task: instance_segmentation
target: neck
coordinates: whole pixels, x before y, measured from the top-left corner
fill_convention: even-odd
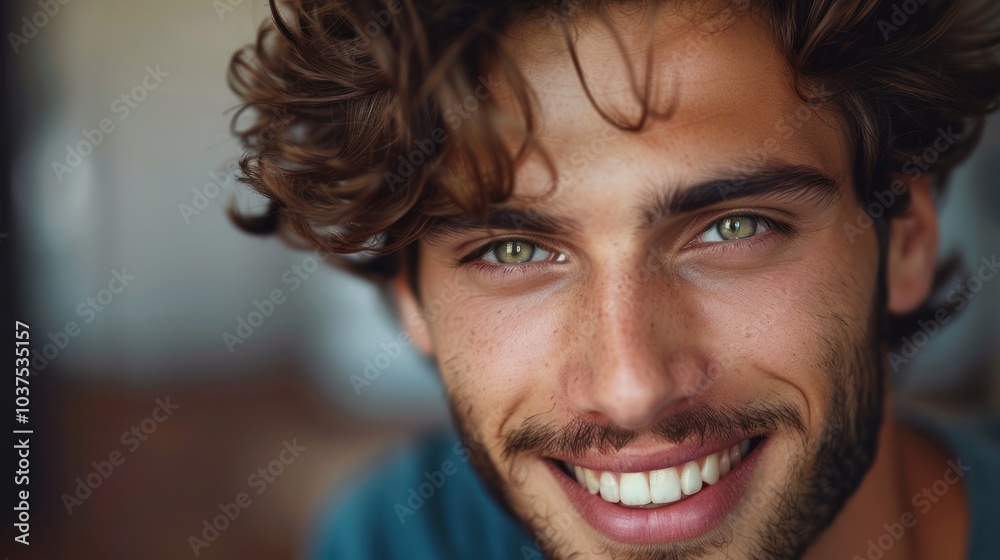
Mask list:
[[[950,491],[941,496],[931,495],[935,500],[921,498],[950,469],[948,453],[929,437],[898,421],[893,413],[893,406],[887,402],[874,463],[855,493],[847,502],[837,517],[803,557],[807,560],[838,558],[857,560],[903,560],[919,558],[963,558],[966,544],[965,539],[956,539],[954,535],[964,535],[968,526],[964,482],[950,483],[956,476],[948,476]]]

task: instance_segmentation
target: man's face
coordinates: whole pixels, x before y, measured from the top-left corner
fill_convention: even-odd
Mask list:
[[[575,43],[585,78],[600,109],[635,120],[644,86],[647,28],[653,31],[652,105],[670,116],[653,120],[640,132],[624,132],[602,119],[585,93],[558,29],[542,21],[523,25],[507,44],[538,97],[539,137],[559,172],[558,188],[544,199],[552,180],[537,154],[518,169],[515,196],[502,207],[514,211],[488,229],[459,224],[420,241],[419,283],[426,321],[422,346],[435,355],[460,428],[484,473],[551,557],[672,558],[699,557],[793,557],[838,511],[869,465],[880,412],[879,367],[874,350],[878,249],[874,229],[850,238],[843,225],[856,222],[857,203],[850,180],[852,147],[821,84],[812,84],[816,99],[808,103],[796,96],[786,63],[763,24],[723,14],[697,26],[682,14],[660,13],[650,29],[647,14],[613,16],[640,85],[633,89],[621,49],[597,19],[582,20]]]

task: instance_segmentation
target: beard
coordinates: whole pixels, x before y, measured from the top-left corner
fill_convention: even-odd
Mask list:
[[[751,432],[782,430],[800,435],[804,447],[799,457],[788,457],[791,467],[782,485],[748,505],[749,494],[712,532],[683,542],[658,545],[606,544],[603,549],[590,549],[590,554],[606,554],[616,560],[674,560],[704,558],[715,553],[730,558],[781,560],[800,558],[844,506],[874,462],[883,415],[884,391],[883,338],[876,335],[885,326],[884,293],[879,289],[867,318],[854,323],[833,312],[825,326],[824,350],[817,363],[828,388],[828,412],[818,433],[808,433],[798,410],[790,404],[767,398],[743,405],[697,406],[659,421],[648,430],[656,439],[676,443],[715,436],[725,439]],[[451,395],[451,412],[455,426],[470,451],[470,461],[494,497],[536,540],[536,545],[545,558],[557,560],[585,557],[589,554],[558,529],[569,524],[565,512],[552,512],[556,507],[519,508],[515,490],[525,482],[516,467],[516,459],[558,455],[575,455],[588,450],[617,451],[644,433],[578,418],[561,425],[543,424],[534,417],[501,435],[499,459],[494,460],[472,426],[473,406]],[[756,533],[736,551],[732,545],[736,520],[758,519]],[[508,477],[502,477],[499,462],[505,466]]]

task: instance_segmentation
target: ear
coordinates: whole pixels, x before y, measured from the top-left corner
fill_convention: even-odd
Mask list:
[[[407,271],[400,271],[392,281],[392,287],[395,297],[399,319],[417,349],[427,356],[433,356],[433,345],[428,324],[417,296],[412,289]]]
[[[907,182],[910,199],[909,205],[904,213],[890,220],[887,256],[888,312],[895,315],[904,315],[913,311],[930,296],[937,262],[937,251],[939,228],[930,176],[926,175],[916,179],[896,177],[895,179]]]

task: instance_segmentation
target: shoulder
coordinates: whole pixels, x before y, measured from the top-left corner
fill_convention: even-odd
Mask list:
[[[933,509],[939,499],[946,497],[951,486],[961,481],[965,492],[964,501],[967,508],[968,530],[968,546],[966,558],[976,560],[996,557],[996,550],[1000,549],[1000,509],[996,508],[1000,500],[1000,478],[996,477],[1000,470],[1000,418],[995,416],[979,417],[960,417],[928,414],[917,415],[909,414],[905,416],[908,422],[932,436],[945,447],[947,455],[945,462],[939,468],[938,480],[914,496],[913,504],[921,514]]]
[[[968,559],[973,560],[995,558],[1000,546],[1000,510],[997,505],[1000,501],[1000,450],[1000,418],[992,417],[958,422],[944,427],[943,432],[954,454],[954,460],[947,465],[957,474],[963,474],[966,484],[970,523]]]
[[[469,451],[450,433],[430,437],[395,451],[373,468],[343,483],[320,513],[311,531],[306,559],[386,559],[405,558],[409,560],[448,558],[519,558],[522,544],[531,544],[528,538],[486,491],[469,463]]]

